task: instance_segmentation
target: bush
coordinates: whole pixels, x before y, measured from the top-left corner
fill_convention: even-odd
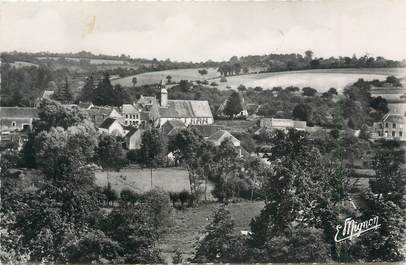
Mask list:
[[[134,205],[139,199],[140,197],[140,195],[133,191],[128,188],[124,188],[121,192],[120,194],[120,198],[122,202],[132,204]]]
[[[206,227],[205,232],[206,236],[199,244],[193,262],[197,262],[201,263],[210,262],[222,263],[229,262],[240,262],[244,261],[246,250],[244,238],[235,235],[234,226],[234,222],[231,218],[230,212],[224,207],[220,207],[215,213],[213,217],[213,221]]]
[[[101,259],[105,259],[109,260],[117,258],[121,254],[123,250],[119,244],[119,243],[111,239],[105,235],[102,231],[98,230],[91,230],[85,232],[77,237],[73,235],[67,237],[63,244],[63,251],[65,254],[65,261],[74,262],[85,262],[100,261]]]
[[[141,159],[142,161],[140,154],[139,155],[139,150],[129,150],[126,155],[127,159],[128,160],[133,163],[140,163]]]
[[[227,79],[225,77],[221,77],[220,82],[227,82]]]
[[[215,82],[210,83],[211,86],[217,86],[219,85]]]

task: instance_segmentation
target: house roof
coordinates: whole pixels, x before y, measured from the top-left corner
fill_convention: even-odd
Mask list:
[[[392,122],[394,123],[405,122],[405,118],[403,114],[395,113],[389,113],[385,115],[382,120],[384,122]]]
[[[87,111],[89,114],[90,115],[108,115],[106,116],[110,115],[113,110],[113,108],[109,107],[94,107],[92,108],[87,110]]]
[[[52,95],[53,95],[55,91],[49,90],[45,90],[43,93],[42,98],[46,98],[50,99]]]
[[[108,118],[104,120],[103,123],[98,127],[106,129],[110,128],[111,125],[115,122],[116,122],[116,119],[110,118]]]
[[[208,137],[212,135],[218,131],[224,129],[224,127],[220,125],[189,125],[190,128],[194,128],[195,129],[199,132],[201,136],[206,137]]]
[[[124,136],[128,138],[129,137],[130,137],[135,134],[138,130],[138,128],[135,128],[133,127],[128,126],[124,128],[129,131],[127,132],[128,133]]]
[[[37,108],[25,107],[0,107],[0,117],[3,118],[28,118],[26,119],[33,118],[38,118],[38,112]]]
[[[181,127],[186,128],[186,126],[184,122],[180,120],[176,119],[172,120],[169,120],[164,123],[168,125],[169,125],[173,128]]]
[[[208,101],[186,100],[168,100],[168,105],[165,107],[159,106],[159,114],[161,118],[186,118],[191,117],[189,118],[197,117],[195,118],[202,117],[200,118],[207,117],[212,117],[212,113]]]
[[[156,103],[156,98],[152,96],[145,96],[141,95],[139,100],[137,102],[138,104],[147,105],[152,105],[155,101]]]
[[[209,136],[208,140],[216,144],[221,144],[224,140],[229,139],[234,143],[235,142],[241,142],[226,130],[220,130],[213,134],[214,135]]]
[[[122,113],[136,113],[140,112],[135,108],[135,106],[131,104],[123,104],[122,107]]]

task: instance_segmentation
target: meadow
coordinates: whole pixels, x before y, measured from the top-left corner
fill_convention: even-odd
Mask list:
[[[402,78],[406,76],[406,68],[368,68],[346,69],[325,69],[307,70],[265,73],[254,73],[227,77],[227,82],[220,82],[220,77],[216,68],[208,68],[208,74],[203,77],[211,83],[214,82],[218,84],[218,89],[236,89],[239,85],[243,85],[247,87],[254,87],[259,86],[265,89],[270,89],[276,86],[286,87],[289,86],[297,86],[301,88],[308,86],[315,88],[320,92],[324,92],[333,87],[340,91],[347,85],[354,82],[360,78],[367,80],[377,79],[382,80],[391,75]],[[157,84],[160,80],[165,79],[168,75],[172,76],[172,82],[178,82],[181,80],[191,80],[189,81],[203,80],[202,76],[198,73],[198,69],[192,69],[181,69],[151,72],[135,75],[137,78],[137,86],[152,84]],[[123,86],[132,86],[132,80],[133,76],[123,78],[112,81],[113,84],[120,84]]]
[[[146,168],[145,169],[137,168],[125,168],[118,172],[108,171],[110,172],[102,171],[96,171],[96,184],[102,187],[106,186],[108,181],[111,183],[113,189],[119,193],[122,189],[127,188],[131,189],[136,192],[145,192],[151,190],[151,178],[150,169]],[[184,190],[190,191],[188,173],[185,169],[177,168],[159,168],[153,169],[152,178],[152,188],[158,188],[167,191],[178,192]],[[208,184],[208,194],[210,199],[212,197],[210,193],[213,187],[211,183]]]
[[[264,89],[270,89],[277,86],[285,87],[290,86],[295,86],[302,88],[307,86],[315,88],[320,92],[324,92],[333,87],[341,92],[346,85],[356,82],[359,78],[363,78],[366,80],[374,80],[372,79],[384,80],[388,76],[393,75],[401,78],[406,76],[406,68],[369,68],[365,69],[362,68],[358,69],[325,69],[309,70],[293,71],[269,73],[253,74],[227,77],[227,82],[220,82],[219,78],[211,80],[219,84],[218,89],[236,89],[239,85],[243,85],[247,87],[261,87]]]
[[[216,68],[206,68],[208,74],[203,77],[197,71],[204,68],[189,68],[187,69],[177,69],[160,71],[150,72],[134,75],[136,76],[130,76],[114,80],[112,82],[113,85],[118,84],[128,87],[133,86],[132,81],[133,77],[137,77],[137,86],[156,84],[162,80],[166,80],[166,78],[169,74],[172,78],[172,82],[179,82],[182,80],[189,80],[191,81],[208,79],[218,77],[219,75]]]

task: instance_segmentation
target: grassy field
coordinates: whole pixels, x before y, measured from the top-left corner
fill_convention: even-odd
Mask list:
[[[313,87],[314,88],[321,92],[327,91],[330,87],[334,87],[340,91],[347,85],[356,81],[360,78],[364,78],[365,80],[384,79],[389,75],[393,75],[401,78],[406,76],[406,68],[370,68],[364,69],[332,69],[310,70],[292,71],[272,73],[251,74],[245,75],[227,77],[227,82],[221,83],[219,78],[211,80],[219,84],[218,88],[221,89],[237,88],[241,84],[247,87],[254,87],[259,86],[265,89],[269,89],[276,86],[286,87],[289,86],[297,86],[301,88],[307,86]]]
[[[107,177],[113,189],[119,192],[124,188],[129,188],[137,192],[143,192],[151,190],[151,184],[150,169],[128,168],[122,170],[119,172],[110,172],[96,171],[96,184],[103,187],[107,185]],[[168,191],[173,191],[178,192],[184,190],[190,190],[189,183],[188,173],[186,170],[179,168],[159,168],[157,169],[153,169],[152,182],[153,180],[153,188],[159,188]],[[209,182],[208,189],[208,194],[212,190],[212,186]],[[210,193],[208,199],[212,198]]]
[[[162,251],[162,254],[167,261],[171,261],[171,257],[173,256],[175,249],[179,249],[183,253],[183,257],[186,258],[193,256],[193,252],[196,246],[196,243],[203,235],[204,228],[209,224],[214,210],[219,207],[220,203],[210,203],[206,204],[203,204],[196,208],[190,208],[183,210],[174,210],[171,217],[172,221],[167,233],[160,241],[159,247]],[[249,225],[252,218],[259,215],[260,211],[264,206],[264,202],[242,202],[238,203],[231,203],[228,207],[235,222],[237,232],[238,231],[245,230],[249,230]]]
[[[178,82],[181,80],[203,80],[202,76],[197,71],[204,68],[195,69],[197,68],[187,69],[179,69],[160,71],[144,73],[133,76],[131,76],[114,80],[112,82],[113,85],[118,84],[125,86],[133,86],[132,81],[133,77],[137,77],[137,86],[153,84],[158,84],[162,79],[166,79],[169,74],[172,78],[172,82]],[[212,78],[219,76],[216,68],[207,68],[208,74],[204,76],[205,79]]]

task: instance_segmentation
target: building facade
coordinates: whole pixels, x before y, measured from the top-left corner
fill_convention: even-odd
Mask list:
[[[398,113],[388,113],[383,117],[382,121],[374,123],[373,126],[372,139],[385,139],[389,140],[394,139],[404,141],[406,141],[406,120],[404,114]]]
[[[1,131],[17,131],[27,129],[31,129],[33,121],[38,118],[38,111],[36,108],[24,107],[0,107],[0,123]]]

